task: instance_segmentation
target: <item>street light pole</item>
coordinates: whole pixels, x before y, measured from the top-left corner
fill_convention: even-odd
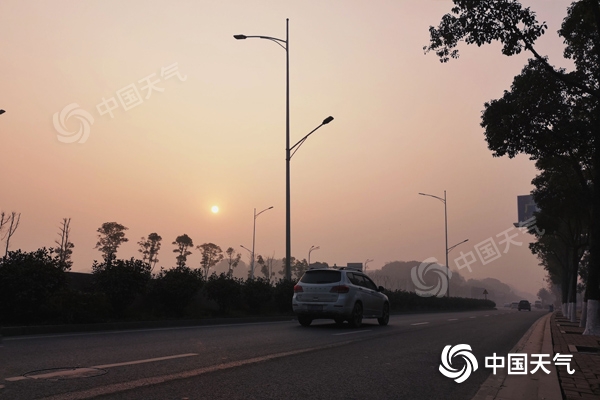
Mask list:
[[[320,249],[320,247],[318,246],[314,246],[314,245],[309,249],[308,258],[308,266],[310,269],[310,256],[312,251]]]
[[[261,214],[264,212],[273,208],[273,206],[270,207],[261,211],[257,214],[256,212],[256,208],[254,208],[254,214],[253,233],[253,237],[251,257],[252,257],[251,262],[251,279],[255,278],[254,277],[255,254],[255,236],[256,218]]]
[[[447,278],[448,284],[447,293],[447,297],[450,297],[450,283],[449,276],[448,253],[449,253],[448,246],[448,240],[447,217],[447,209],[446,190],[444,190],[444,198],[440,198],[440,197],[428,194],[422,193],[417,193],[420,195],[432,197],[438,199],[444,203],[445,220],[445,258],[447,271]]]
[[[308,135],[295,145],[290,148],[290,122],[289,69],[289,18],[286,18],[286,36],[285,40],[267,36],[247,36],[242,34],[234,35],[234,39],[241,40],[249,38],[257,38],[271,40],[283,48],[286,52],[286,237],[285,278],[291,281],[291,210],[290,201],[291,197],[290,188],[290,161],[293,154],[289,152],[299,143],[304,141]],[[322,124],[325,124],[334,119],[330,117]]]
[[[289,18],[286,18],[286,40],[265,36],[258,36],[234,35],[234,38],[238,40],[243,40],[249,38],[257,38],[270,40],[281,46],[286,52],[286,255],[285,276],[289,281],[291,278],[291,266],[290,262],[291,252],[291,228],[290,223],[291,219],[290,206],[290,128],[289,79]]]
[[[289,19],[286,17],[286,97],[286,257],[285,274],[286,280],[291,280],[291,218],[290,203],[291,199],[290,182],[290,122],[289,75]]]

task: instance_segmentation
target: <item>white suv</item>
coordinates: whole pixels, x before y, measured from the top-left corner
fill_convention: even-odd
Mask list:
[[[338,324],[343,324],[347,320],[352,327],[360,327],[363,318],[377,318],[380,325],[387,325],[389,321],[389,313],[390,307],[388,297],[383,293],[384,288],[375,284],[369,277],[359,271],[343,267],[338,269],[323,268],[307,270],[295,287],[292,302],[292,306],[300,324],[308,327],[314,319],[331,318]]]

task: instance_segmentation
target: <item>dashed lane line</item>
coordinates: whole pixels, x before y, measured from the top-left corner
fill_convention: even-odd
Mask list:
[[[413,326],[420,325],[429,324],[429,322],[420,322],[418,323],[417,323],[409,324]]]
[[[14,377],[6,378],[5,381],[14,382],[29,379],[54,379],[62,377],[66,377],[70,375],[79,373],[81,369],[64,369],[64,370],[53,372],[49,372],[32,375]],[[133,365],[154,362],[167,360],[188,357],[199,355],[196,353],[186,353],[188,354],[183,354],[163,357],[125,362],[111,364],[92,366],[87,369],[106,369],[120,366]]]
[[[121,366],[139,364],[153,362],[167,360],[179,358],[189,357],[199,355],[196,353],[188,353],[184,354],[162,357],[149,359],[118,363],[102,365],[92,366],[91,368],[103,369]]]
[[[362,330],[360,331],[356,331],[348,332],[333,334],[332,335],[336,336],[343,335],[354,334],[356,333],[369,332],[373,330]]]

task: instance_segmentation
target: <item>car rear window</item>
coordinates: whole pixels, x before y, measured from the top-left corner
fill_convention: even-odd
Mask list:
[[[300,282],[313,284],[318,284],[322,283],[322,284],[339,282],[341,279],[341,271],[330,271],[318,270],[316,271],[309,271],[305,272]]]

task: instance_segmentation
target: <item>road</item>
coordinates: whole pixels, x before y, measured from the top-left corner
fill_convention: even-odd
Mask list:
[[[484,368],[484,358],[493,354],[506,355],[542,313],[501,309],[490,311],[391,315],[389,326],[380,327],[375,320],[365,320],[362,328],[337,327],[332,321],[316,321],[308,328],[302,327],[295,321],[110,332],[13,337],[5,338],[0,351],[0,399],[74,399],[95,397],[109,399],[328,399],[336,398],[353,399],[471,399],[492,370]],[[470,344],[480,366],[464,383],[458,384],[438,371],[442,351],[445,345]]]

